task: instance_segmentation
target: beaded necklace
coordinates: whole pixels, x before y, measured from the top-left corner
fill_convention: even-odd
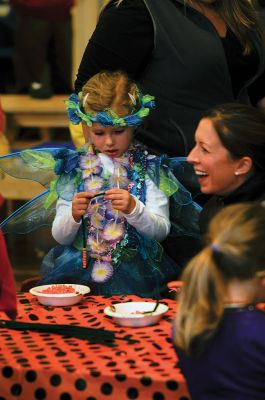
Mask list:
[[[129,245],[128,230],[129,227],[122,212],[114,209],[111,202],[104,199],[104,194],[99,194],[112,187],[121,188],[127,190],[133,195],[145,203],[145,176],[147,168],[147,152],[140,149],[139,146],[132,146],[122,157],[112,159],[114,166],[114,171],[112,175],[108,174],[104,171],[100,157],[94,151],[91,145],[89,145],[86,154],[80,156],[79,166],[82,172],[83,184],[84,190],[97,194],[90,202],[88,210],[87,239],[87,243],[91,258],[95,259],[92,269],[91,276],[92,280],[96,282],[105,282],[111,278],[117,265],[119,259],[123,248]]]

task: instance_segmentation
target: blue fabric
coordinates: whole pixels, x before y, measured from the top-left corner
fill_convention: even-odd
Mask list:
[[[174,278],[178,272],[178,266],[165,254],[160,263],[152,268],[145,258],[138,252],[133,259],[129,261],[122,261],[119,266],[115,268],[114,274],[110,280],[104,283],[99,283],[93,282],[91,278],[92,264],[94,260],[90,259],[86,269],[82,269],[82,253],[72,246],[64,246],[58,245],[49,252],[45,257],[42,264],[41,271],[46,276],[37,284],[72,283],[84,284],[90,286],[92,294],[103,295],[111,295],[134,294],[144,297],[157,298],[161,298],[160,290],[166,283]]]

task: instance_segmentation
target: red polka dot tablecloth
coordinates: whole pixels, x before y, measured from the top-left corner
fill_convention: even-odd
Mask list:
[[[4,328],[0,328],[0,400],[9,400],[13,399],[24,400],[101,400],[105,399],[116,400],[136,399],[141,400],[190,400],[185,381],[178,368],[176,356],[170,340],[172,322],[175,312],[175,301],[168,299],[161,301],[169,306],[169,310],[157,325],[141,328],[126,328],[115,325],[112,319],[104,314],[103,310],[106,306],[123,301],[138,301],[143,300],[135,296],[115,297],[88,296],[80,304],[70,307],[52,307],[40,305],[35,297],[28,293],[20,293],[18,297],[18,322],[32,322],[46,324],[66,324],[113,331],[119,340],[114,340],[112,348],[101,344],[92,344],[87,340],[79,339],[48,332],[34,332],[27,330],[17,331]],[[0,313],[0,319],[6,319],[5,315]]]

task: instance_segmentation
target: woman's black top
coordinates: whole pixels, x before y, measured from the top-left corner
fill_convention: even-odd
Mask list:
[[[214,216],[216,214],[222,209],[226,206],[239,203],[246,202],[262,202],[265,198],[265,173],[263,172],[253,174],[248,180],[247,180],[239,187],[228,195],[224,196],[213,195],[205,204],[200,214],[200,226],[201,234],[203,235],[207,232],[209,223]]]
[[[153,50],[154,42],[154,30],[152,21],[149,13],[143,0],[124,0],[118,8],[115,7],[115,1],[113,0],[107,6],[100,17],[96,28],[87,46],[80,64],[75,85],[76,92],[80,91],[84,83],[92,76],[101,70],[115,70],[119,69],[124,70],[131,75],[133,79],[138,80],[146,66]],[[225,38],[221,38],[226,57],[231,78],[235,98],[246,80],[256,73],[258,62],[258,55],[255,53],[245,56],[242,55],[242,47],[238,40],[233,33],[228,30]],[[255,105],[258,100],[265,96],[265,72],[248,89],[251,102]],[[176,0],[166,0],[174,3]]]

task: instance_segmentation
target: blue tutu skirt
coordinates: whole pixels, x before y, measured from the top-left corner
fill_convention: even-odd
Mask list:
[[[160,293],[168,281],[176,279],[180,271],[177,265],[166,254],[162,256],[162,259],[157,266],[151,265],[139,253],[132,261],[122,262],[115,267],[113,276],[108,281],[98,283],[92,280],[91,276],[92,266],[95,260],[90,258],[87,264],[87,268],[82,268],[82,253],[73,246],[66,246],[56,245],[44,258],[40,273],[45,276],[38,284],[40,285],[62,283],[83,284],[89,286],[93,295],[113,295],[134,294],[142,297],[159,298],[161,297]]]

